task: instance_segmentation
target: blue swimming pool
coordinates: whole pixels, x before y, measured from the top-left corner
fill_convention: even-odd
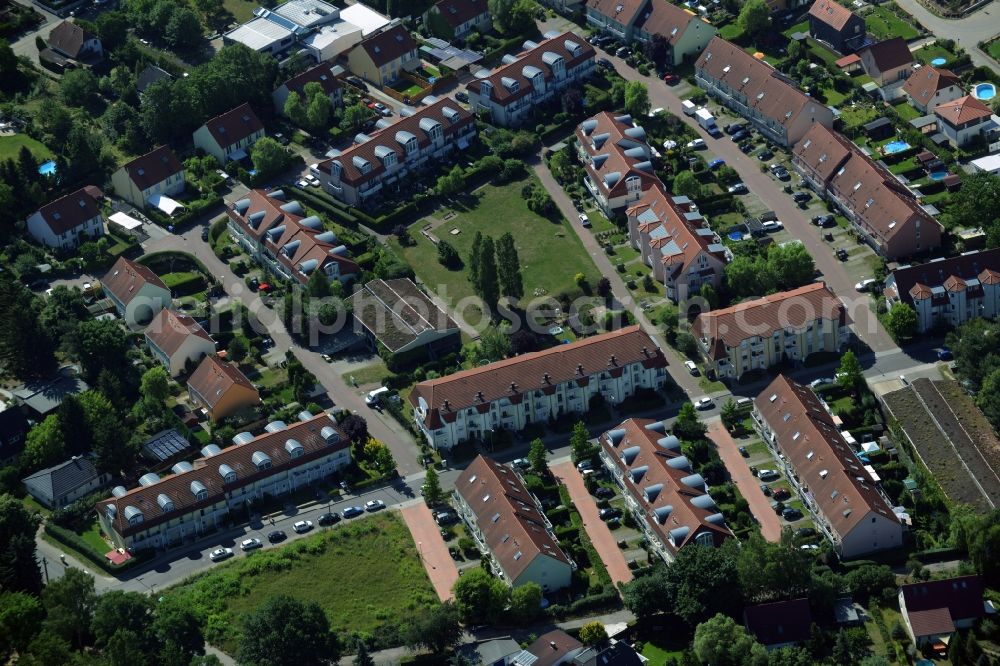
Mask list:
[[[947,62],[945,58],[939,57],[930,61],[931,66],[939,67],[944,66]]]
[[[733,231],[728,234],[728,239],[735,241],[743,241],[743,236],[742,232],[737,231]]]
[[[949,175],[947,171],[935,171],[928,174],[929,179],[933,181],[938,181],[942,180]]]
[[[56,174],[57,167],[55,161],[51,160],[47,160],[38,167],[39,174],[48,176]]]
[[[892,141],[885,145],[883,149],[885,154],[892,154],[905,151],[911,147],[906,141]]]
[[[980,100],[992,100],[996,95],[996,86],[992,83],[980,83],[975,85],[974,90],[974,96]]]

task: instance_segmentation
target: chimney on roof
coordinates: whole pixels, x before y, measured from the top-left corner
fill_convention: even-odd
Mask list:
[[[554,650],[558,650],[558,647],[556,642],[554,641],[550,641],[550,647]]]
[[[647,357],[649,356],[648,349],[646,346],[643,346],[641,350],[643,356]]]
[[[581,376],[585,373],[583,373],[583,368],[582,364],[578,364],[576,370],[576,374]]]
[[[448,399],[443,400],[443,407],[446,411],[450,409],[450,404]]]
[[[546,372],[546,373],[543,374],[543,384],[547,385],[551,383],[550,380],[550,374]]]
[[[518,389],[517,385],[515,382],[511,382],[510,385],[510,390],[512,393],[516,393]]]
[[[484,395],[482,391],[477,391],[476,396],[476,401],[479,402],[485,402]]]
[[[608,365],[613,367],[618,365],[616,357],[613,353],[609,360]]]

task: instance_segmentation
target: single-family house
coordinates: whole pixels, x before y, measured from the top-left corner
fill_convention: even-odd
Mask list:
[[[24,448],[29,427],[27,419],[23,411],[18,407],[7,406],[0,411],[0,468],[14,464],[17,460]]]
[[[75,366],[63,366],[52,376],[33,380],[11,390],[11,394],[19,401],[21,407],[28,417],[36,422],[40,421],[57,410],[67,395],[78,395],[89,390],[89,386],[83,379],[78,376],[79,368]]]
[[[666,0],[649,0],[646,7],[634,25],[633,38],[642,44],[648,42],[658,35],[665,40],[667,47],[665,63],[668,67],[676,67],[685,62],[693,62],[718,32],[717,28],[691,10],[681,7]]]
[[[323,62],[318,65],[310,68],[285,82],[272,92],[272,100],[277,113],[283,115],[286,101],[292,92],[296,93],[305,104],[306,102],[305,86],[311,83],[317,83],[330,101],[331,107],[336,108],[342,105],[343,86],[333,70],[339,67],[328,62]]]
[[[111,300],[119,314],[129,328],[135,329],[149,324],[157,313],[171,305],[171,292],[165,284],[149,267],[132,261],[124,257],[119,257],[106,275],[102,278],[101,285],[105,296]]]
[[[584,645],[578,640],[560,629],[555,629],[540,636],[525,649],[512,657],[508,662],[508,666],[560,666],[573,663],[573,659],[584,651]]]
[[[365,38],[347,54],[348,68],[352,73],[380,87],[397,80],[403,72],[412,71],[420,66],[417,43],[407,29],[401,23],[395,23],[380,31]]]
[[[905,628],[911,639],[917,645],[931,643],[934,650],[944,651],[956,630],[970,627],[985,614],[983,584],[978,574],[901,585],[898,595],[899,606]]]
[[[82,188],[47,204],[27,218],[27,232],[38,242],[50,248],[61,250],[74,249],[87,240],[95,239],[105,234],[104,218],[98,203],[83,187]]]
[[[974,96],[967,95],[954,100],[937,105],[934,109],[934,115],[939,119],[938,128],[956,147],[963,148],[977,140],[985,141],[987,136],[997,127],[992,118],[992,109]]]
[[[492,29],[492,18],[489,12],[487,0],[439,0],[426,11],[423,16],[424,24],[436,35],[446,39],[463,38],[473,31],[488,32]]]
[[[585,169],[584,183],[605,216],[612,218],[640,199],[644,194],[660,182],[654,171],[651,153],[644,128],[636,123],[630,115],[602,112],[582,122],[576,129],[577,154]]]
[[[850,54],[865,44],[867,36],[866,20],[835,0],[816,0],[812,5],[808,13],[809,29],[810,35],[815,39],[830,45],[834,50],[842,54]]]
[[[766,649],[772,650],[808,642],[813,621],[808,599],[798,599],[774,602],[749,606],[744,609],[743,618],[745,627]]]
[[[87,457],[75,456],[69,460],[49,468],[41,470],[23,479],[26,491],[42,505],[51,509],[62,508],[81,498],[102,488],[110,482],[112,475],[97,470]]]
[[[449,315],[439,307],[409,278],[388,279],[374,279],[353,294],[353,315],[373,350],[378,351],[383,348],[396,358],[416,359],[425,357],[433,359],[455,350],[461,346],[461,333],[459,327]]]
[[[482,552],[488,556],[490,566],[494,573],[513,588],[532,582],[541,586],[544,591],[553,592],[569,586],[576,565],[560,548],[551,525],[536,497],[528,491],[521,476],[512,468],[480,454],[469,464],[456,481],[453,496],[459,514]]]
[[[628,42],[633,39],[635,25],[649,0],[587,0],[586,13],[587,23],[595,28],[610,34],[621,41]]]
[[[83,27],[69,21],[64,20],[49,32],[47,43],[48,47],[60,55],[71,60],[82,61],[100,59],[103,55],[102,43],[98,35]]]
[[[141,95],[150,86],[154,83],[161,80],[172,81],[174,77],[170,73],[155,65],[150,64],[136,77],[136,90]]]
[[[858,54],[861,59],[861,65],[867,75],[871,77],[879,87],[880,93],[884,100],[891,101],[898,98],[902,93],[902,88],[905,82],[914,72],[914,59],[907,45],[906,41],[899,37],[886,40],[868,45],[859,50]]]
[[[205,411],[212,421],[216,422],[240,410],[255,407],[261,400],[257,389],[235,364],[227,362],[213,354],[205,357],[188,379],[187,387],[189,396],[196,405]]]
[[[238,161],[248,158],[250,147],[265,135],[265,128],[249,104],[245,103],[229,111],[207,121],[192,134],[195,147],[216,158],[221,165],[225,165],[232,161]]]
[[[170,197],[183,193],[185,186],[185,175],[183,166],[169,146],[163,145],[146,154],[136,158],[113,173],[111,180],[116,194],[138,208],[152,207],[169,216],[184,207]]]
[[[145,331],[145,340],[153,356],[164,365],[171,377],[176,377],[185,372],[189,364],[196,364],[205,356],[215,353],[215,342],[199,323],[188,315],[165,307],[155,316]]]
[[[949,70],[936,68],[932,66],[924,66],[907,79],[902,88],[902,92],[906,95],[910,104],[923,114],[930,114],[941,104],[959,99],[964,95],[960,78]]]

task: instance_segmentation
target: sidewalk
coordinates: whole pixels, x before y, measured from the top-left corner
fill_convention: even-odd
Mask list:
[[[600,519],[595,501],[586,490],[582,477],[570,461],[550,466],[553,475],[566,486],[575,507],[580,514],[583,521],[583,526],[615,585],[631,581],[633,576],[619,547],[616,539],[604,521]]]
[[[761,534],[767,541],[778,542],[781,536],[781,524],[779,518],[771,508],[770,501],[761,490],[757,478],[752,475],[748,466],[739,452],[737,444],[719,419],[708,423],[708,437],[715,443],[720,457],[728,470],[732,480],[748,503],[752,513],[758,519]]]
[[[459,576],[457,568],[439,532],[439,526],[435,523],[431,511],[422,500],[401,508],[400,512],[418,548],[419,555],[433,586],[442,602],[452,599],[452,589]]]

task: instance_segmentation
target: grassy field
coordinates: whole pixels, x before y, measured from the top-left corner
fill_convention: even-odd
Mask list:
[[[908,41],[916,38],[920,34],[913,25],[903,20],[894,14],[887,7],[877,6],[865,15],[868,31],[880,41],[899,36]]]
[[[427,577],[408,529],[396,514],[387,512],[322,532],[279,549],[256,552],[249,556],[239,555],[228,563],[192,578],[165,593],[181,597],[207,626],[207,638],[231,654],[238,645],[241,616],[259,605],[270,596],[282,594],[321,605],[328,617],[332,628],[339,632],[377,632],[383,627],[398,627],[413,611],[436,603],[437,597]]]
[[[16,134],[0,137],[0,161],[12,158],[16,160],[22,147],[27,146],[38,161],[43,161],[51,157],[52,154],[47,147],[43,144],[25,134]]]
[[[521,194],[522,187],[535,178],[526,179],[500,187],[486,185],[467,197],[467,207],[454,209],[456,215],[433,230],[432,234],[454,246],[463,260],[467,263],[476,230],[497,239],[508,231],[514,236],[521,265],[525,296],[530,299],[535,293],[554,295],[565,292],[578,292],[574,279],[575,273],[582,272],[593,286],[600,276],[575,233],[564,219],[554,223],[530,211]],[[465,269],[449,270],[438,262],[436,246],[418,231],[423,222],[410,229],[415,245],[402,249],[396,240],[391,241],[395,250],[411,265],[424,284],[452,304],[474,294]],[[435,215],[441,220],[451,212],[438,210]],[[461,231],[456,236],[449,232],[454,229]]]

